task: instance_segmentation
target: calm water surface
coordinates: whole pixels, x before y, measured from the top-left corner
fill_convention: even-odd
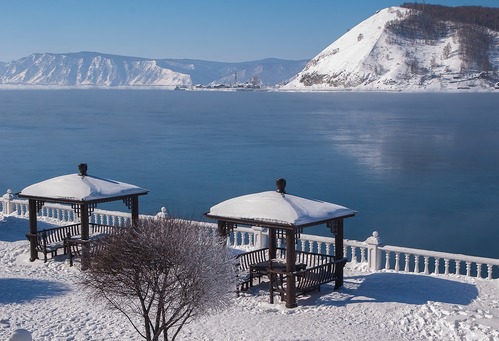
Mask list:
[[[88,90],[16,91],[0,90],[0,190],[3,195],[8,187],[18,191],[31,184],[55,176],[77,172],[77,163],[88,162],[90,174],[136,184],[150,190],[150,194],[140,199],[140,212],[154,214],[164,205],[176,214],[197,218],[214,204],[235,196],[273,189],[276,177],[285,177],[288,182],[287,191],[293,194],[337,203],[359,211],[358,215],[346,221],[346,238],[364,240],[376,229],[387,244],[430,249],[499,258],[499,94],[310,93],[130,91],[126,90]],[[306,230],[316,234],[328,234],[324,226]]]

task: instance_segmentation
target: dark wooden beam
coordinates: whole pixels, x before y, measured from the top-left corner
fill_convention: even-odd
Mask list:
[[[133,197],[132,195],[132,203],[131,210],[132,224],[133,226],[137,226],[139,219],[139,206],[138,195],[134,195]]]
[[[286,290],[286,308],[293,308],[297,307],[296,298],[296,279],[293,273],[295,272],[296,268],[296,251],[295,249],[296,245],[296,241],[295,230],[286,230],[286,269],[287,275]]]
[[[277,241],[276,234],[276,229],[274,228],[269,228],[269,259],[271,260],[276,258]]]
[[[339,260],[343,258],[344,241],[343,230],[343,219],[339,219],[337,222],[337,228],[335,236],[335,260]],[[335,267],[335,274],[337,278],[335,282],[335,289],[337,289],[343,285],[344,266],[339,264]]]
[[[85,241],[89,241],[89,209],[87,203],[82,203],[80,206],[81,233],[81,239]],[[85,270],[88,269],[90,262],[90,243],[82,243],[81,248],[82,246],[81,265],[81,270]]]
[[[36,245],[37,241],[36,239],[37,229],[37,215],[38,211],[37,206],[37,200],[30,199],[28,200],[29,206],[29,232],[31,236],[29,237],[30,245],[30,261],[32,262],[38,259],[38,253],[36,249]]]

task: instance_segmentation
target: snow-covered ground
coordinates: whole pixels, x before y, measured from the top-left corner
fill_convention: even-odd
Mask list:
[[[258,286],[234,299],[233,305],[225,311],[195,321],[184,327],[180,339],[185,340],[436,340],[499,340],[499,280],[474,279],[457,276],[434,275],[430,276],[384,272],[370,273],[347,269],[344,287],[335,292],[330,285],[323,286],[321,292],[298,299],[299,308],[286,309],[283,303],[269,304],[265,285]],[[7,340],[14,331],[21,328],[29,330],[35,340],[118,340],[123,341],[140,339],[124,317],[118,313],[107,310],[103,304],[90,303],[77,284],[81,272],[75,267],[69,267],[68,261],[62,258],[50,260],[45,264],[41,261],[29,262],[28,244],[24,236],[27,229],[27,220],[0,216],[0,340]]]

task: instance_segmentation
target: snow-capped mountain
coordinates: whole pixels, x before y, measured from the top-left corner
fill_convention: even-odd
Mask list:
[[[304,67],[308,61],[290,61],[274,59],[242,63],[225,63],[194,60],[150,59],[103,54],[92,52],[82,52],[65,54],[39,53],[8,63],[0,63],[0,84],[17,85],[62,86],[80,87],[85,86],[112,87],[164,87],[189,86],[195,84],[206,85],[224,83],[228,85],[253,81],[261,85],[274,85],[289,79]]]
[[[466,88],[493,89],[498,86],[499,78],[496,71],[499,67],[499,33],[482,27],[476,33],[490,40],[482,50],[487,54],[488,59],[479,60],[469,50],[479,49],[478,39],[470,39],[471,43],[464,40],[470,32],[463,33],[464,29],[473,30],[466,26],[450,22],[430,21],[424,23],[424,30],[419,30],[418,23],[420,13],[416,10],[398,7],[391,7],[378,12],[353,28],[325,49],[308,63],[283,89],[294,90],[343,90],[347,89],[370,90],[436,90]],[[475,44],[467,50],[463,47]]]

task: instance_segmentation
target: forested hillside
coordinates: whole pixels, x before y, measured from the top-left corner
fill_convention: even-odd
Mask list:
[[[456,31],[460,46],[459,52],[462,57],[463,63],[461,67],[463,71],[495,71],[490,60],[490,51],[495,39],[489,30],[498,31],[499,27],[499,8],[491,8],[472,6],[448,7],[444,6],[413,3],[405,3],[401,6],[414,10],[413,14],[406,18],[390,22],[387,28],[403,39],[423,39],[425,44],[431,44],[446,36],[451,31]],[[451,51],[450,44],[442,52],[445,59]]]
[[[458,23],[483,26],[492,30],[499,31],[499,8],[484,7],[476,6],[468,6],[450,7],[438,5],[432,5],[417,3],[405,3],[400,6],[402,7],[419,10],[425,14],[441,21],[449,21]]]

